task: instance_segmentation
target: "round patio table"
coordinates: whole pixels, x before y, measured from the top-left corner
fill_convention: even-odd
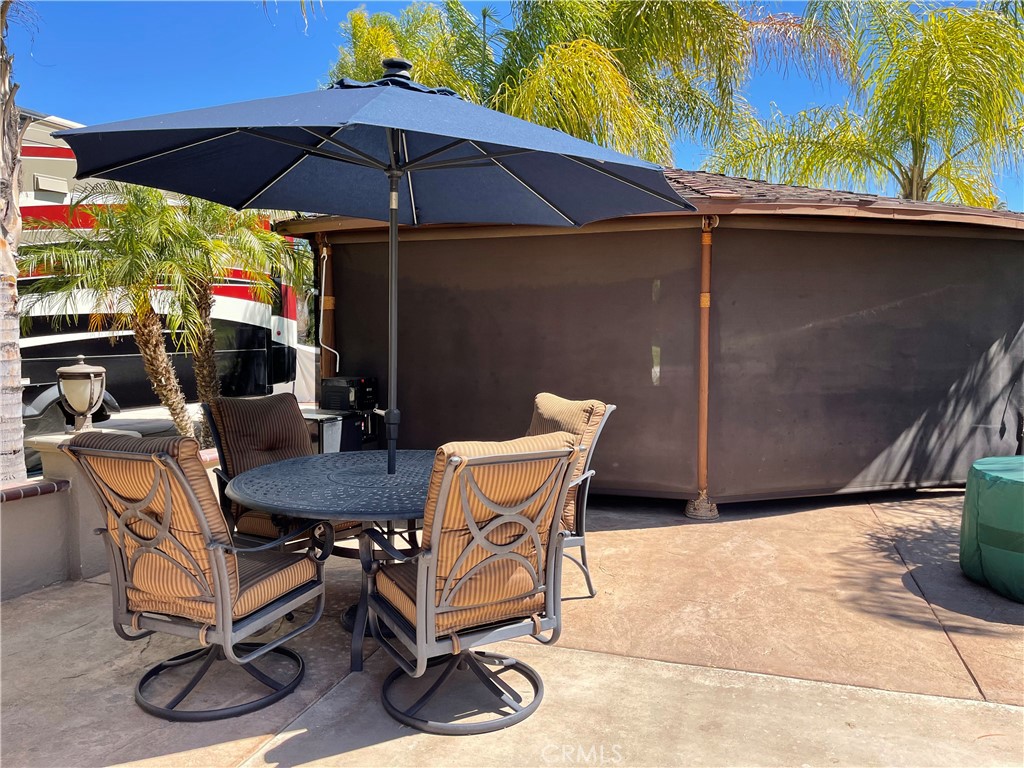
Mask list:
[[[960,565],[964,573],[970,578],[1017,602],[1024,602],[1024,456],[984,458],[974,462],[969,472],[965,492],[960,541]]]
[[[240,474],[232,479],[226,487],[226,496],[252,510],[318,520],[359,520],[368,522],[422,519],[435,452],[428,450],[403,450],[398,452],[396,475],[387,475],[387,451],[337,452],[300,457],[264,465]]]
[[[387,451],[337,452],[300,457],[267,464],[239,474],[228,483],[225,492],[228,497],[249,509],[316,520],[361,520],[366,528],[379,521],[409,521],[422,519],[435,452],[428,450],[399,450],[397,454],[395,475],[387,475]],[[352,632],[351,670],[362,670],[362,645],[365,634],[367,581],[363,573],[360,602],[348,608],[341,617],[342,626]],[[360,549],[369,554],[370,540],[360,536]]]

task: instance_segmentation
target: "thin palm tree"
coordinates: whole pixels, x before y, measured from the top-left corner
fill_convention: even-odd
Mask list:
[[[50,222],[50,243],[23,248],[22,270],[45,275],[25,293],[28,305],[41,300],[58,323],[80,311],[79,301],[90,301],[90,330],[132,330],[155,395],[169,411],[179,433],[192,437],[195,433],[184,395],[168,351],[168,331],[174,343],[192,353],[200,398],[207,399],[220,393],[216,371],[215,338],[210,317],[213,284],[236,269],[244,272],[256,300],[269,301],[275,286],[267,272],[289,267],[291,248],[285,239],[269,231],[259,211],[238,212],[195,198],[169,198],[155,189],[104,182],[87,188],[72,205],[70,220],[81,210],[93,220],[88,230]]]
[[[277,288],[269,276],[279,276],[289,285],[303,285],[311,279],[312,263],[310,255],[275,233],[267,226],[273,213],[254,209],[239,211],[198,198],[182,197],[177,202],[178,208],[193,233],[190,239],[198,245],[181,257],[188,262],[189,275],[185,288],[187,302],[196,308],[199,332],[192,334],[188,328],[182,335],[183,345],[191,352],[199,399],[205,403],[220,395],[220,381],[216,361],[216,338],[212,322],[213,286],[241,271],[250,282],[250,292],[255,300],[270,303]],[[212,441],[207,425],[203,421],[201,440],[205,445]]]
[[[878,190],[894,189],[900,197],[916,200],[935,199],[991,208],[997,204],[996,172],[1019,164],[1024,155],[1024,27],[1014,19],[1020,4],[1003,3],[996,6],[921,8],[906,2],[848,4],[825,0],[809,3],[807,14],[834,29],[845,29],[851,50],[856,52],[862,69],[862,82],[849,104],[805,110],[795,115],[774,114],[764,121],[751,113],[742,114],[708,162],[708,169],[792,184],[869,186]]]
[[[709,140],[718,137],[740,102],[739,87],[754,68],[777,61],[798,62],[846,74],[852,72],[846,47],[837,43],[826,25],[804,25],[792,14],[765,14],[721,0],[670,2],[623,0],[513,1],[508,25],[501,26],[493,9],[484,8],[480,22],[457,0],[448,0],[440,6],[421,3],[410,5],[398,16],[357,9],[342,26],[343,43],[329,78],[377,79],[382,57],[402,55],[412,61],[416,79],[430,86],[447,85],[474,102],[663,164],[671,162],[671,143],[682,132]]]
[[[22,384],[19,336],[19,300],[17,284],[18,270],[17,261],[22,229],[22,220],[18,203],[21,179],[20,147],[28,124],[14,102],[19,86],[13,81],[14,57],[7,45],[8,26],[13,21],[23,21],[32,14],[26,3],[3,0],[0,4],[0,482],[22,480],[26,477],[22,414]]]

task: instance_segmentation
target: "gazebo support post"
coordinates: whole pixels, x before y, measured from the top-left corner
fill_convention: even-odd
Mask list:
[[[698,498],[687,502],[685,513],[687,517],[703,520],[711,520],[718,517],[717,505],[708,500],[708,412],[709,390],[709,347],[710,325],[712,230],[718,223],[718,217],[713,215],[703,216],[701,236],[701,263],[699,305],[700,326],[699,330],[698,395]]]

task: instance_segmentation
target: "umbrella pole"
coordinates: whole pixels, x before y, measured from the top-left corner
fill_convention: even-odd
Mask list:
[[[389,202],[389,255],[388,278],[389,335],[388,350],[388,393],[387,408],[384,416],[388,455],[388,474],[396,474],[396,453],[400,416],[397,406],[397,348],[398,318],[397,314],[398,302],[398,187],[402,172],[391,170],[389,174],[390,187]]]

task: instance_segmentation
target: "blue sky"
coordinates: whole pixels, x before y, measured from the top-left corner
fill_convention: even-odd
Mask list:
[[[34,28],[11,26],[8,43],[15,56],[15,80],[21,84],[17,102],[24,107],[87,124],[310,90],[324,82],[340,41],[338,26],[349,10],[365,4],[375,11],[399,12],[406,2],[325,2],[322,11],[317,3],[306,27],[296,2],[247,0],[226,2],[35,2]],[[747,99],[764,115],[774,103],[787,114],[817,104],[844,102],[847,91],[841,85],[812,82],[792,70],[786,74],[770,71],[758,75],[747,85]],[[1024,184],[1018,174],[1002,179],[1004,196],[1014,210],[1024,210]],[[697,169],[703,160],[703,150],[696,145],[681,141],[675,148],[677,166]],[[792,2],[783,9],[799,14],[803,3]],[[484,3],[466,2],[471,12],[478,12]],[[488,3],[504,14],[508,3]]]

